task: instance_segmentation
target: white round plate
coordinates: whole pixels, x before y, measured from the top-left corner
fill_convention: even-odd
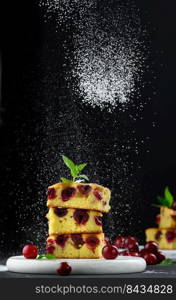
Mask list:
[[[174,261],[176,261],[176,250],[159,250],[167,257],[165,258],[169,258],[173,260]]]
[[[43,259],[39,260],[35,259],[27,259],[22,256],[13,256],[8,259],[6,264],[9,271],[21,273],[49,274],[57,274],[57,270],[60,266],[60,262],[67,262],[71,266],[72,270],[71,274],[86,274],[84,275],[93,274],[113,274],[130,273],[143,272],[146,267],[146,261],[142,258],[137,257],[119,256],[116,260],[96,259]]]
[[[0,272],[3,272],[8,271],[7,267],[3,265],[0,265]]]

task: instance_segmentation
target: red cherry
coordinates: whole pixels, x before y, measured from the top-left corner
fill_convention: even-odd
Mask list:
[[[155,254],[157,258],[157,263],[159,263],[163,261],[166,257],[165,256],[162,252],[158,251],[160,252],[158,252]]]
[[[151,241],[147,242],[144,248],[145,249],[152,253],[154,253],[154,254],[158,252],[158,246],[154,241]]]
[[[128,243],[128,250],[131,252],[139,252],[139,246],[138,242],[137,242],[134,240],[129,240]]]
[[[48,197],[49,200],[53,200],[52,199],[56,198],[57,194],[56,196],[56,190],[53,188],[49,188],[47,193]]]
[[[62,262],[60,265],[60,267],[56,270],[59,275],[63,276],[67,276],[71,273],[72,269],[70,265],[66,262]]]
[[[91,191],[91,186],[89,185],[81,185],[77,186],[78,189],[81,194],[86,195]]]
[[[98,238],[93,236],[88,236],[90,237],[86,238],[85,242],[88,246],[89,247],[93,249],[95,249],[100,243],[99,239]]]
[[[134,237],[128,236],[130,237],[125,237],[124,245],[126,249],[127,248],[129,247],[127,246],[137,243],[137,241],[135,237]]]
[[[158,241],[161,239],[162,233],[159,229],[155,235],[155,239]]]
[[[102,226],[102,217],[100,216],[95,216],[94,219],[95,219],[95,223],[99,226]]]
[[[81,234],[71,234],[71,238],[74,244],[74,247],[78,249],[80,249],[84,243],[83,239]]]
[[[148,250],[143,248],[143,249],[140,250],[139,255],[140,257],[144,257],[145,254],[150,252]]]
[[[67,215],[68,212],[66,208],[60,208],[56,207],[55,209],[54,207],[54,213],[59,217],[65,217],[63,216]]]
[[[153,265],[157,263],[157,258],[155,254],[151,253],[146,253],[143,258],[145,259],[147,264],[149,265]]]
[[[104,246],[102,250],[102,254],[105,259],[115,259],[118,255],[118,251],[116,247],[112,245],[108,245]]]
[[[130,256],[130,252],[127,250],[123,250],[125,251],[120,251],[119,255],[122,256]]]
[[[168,233],[167,231],[165,235],[168,242],[173,242],[176,238],[176,233],[173,231],[168,231]]]
[[[136,244],[130,245],[128,246],[128,250],[131,252],[139,252],[139,247],[138,243],[134,243]]]
[[[55,249],[55,247],[53,245],[49,244],[47,245],[46,246],[46,250],[47,254],[53,254]]]
[[[176,201],[174,201],[172,207],[173,210],[176,210]]]
[[[25,246],[24,247],[22,251],[23,256],[28,259],[35,259],[37,257],[38,253],[37,247],[34,245],[30,244]]]
[[[76,209],[73,215],[73,217],[78,224],[82,225],[86,224],[89,218],[89,215],[86,210],[82,209]]]
[[[117,237],[114,242],[114,244],[113,242],[114,246],[116,246],[118,248],[122,248],[122,249],[127,247],[124,246],[125,238],[126,237]]]
[[[139,257],[139,253],[137,252],[129,252],[129,256]]]
[[[63,189],[61,193],[61,196],[63,201],[67,201],[72,197],[75,195],[76,191],[77,190],[73,187],[69,187],[64,189]]]
[[[62,235],[58,235],[56,239],[56,243],[63,248],[65,247],[66,242],[68,238],[68,235],[64,234],[60,234]]]
[[[102,200],[102,196],[100,192],[96,189],[93,191],[94,196],[99,200]]]

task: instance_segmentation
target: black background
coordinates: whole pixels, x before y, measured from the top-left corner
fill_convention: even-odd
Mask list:
[[[97,109],[85,108],[74,104],[66,87],[62,70],[63,50],[60,42],[60,48],[56,50],[56,39],[58,35],[55,30],[55,24],[50,21],[46,24],[43,19],[42,10],[36,1],[7,2],[4,11],[2,50],[2,102],[0,136],[0,164],[1,182],[0,187],[1,199],[1,214],[0,223],[2,235],[1,240],[1,249],[2,253],[18,251],[21,244],[32,240],[32,234],[28,237],[28,231],[25,235],[20,228],[35,221],[37,210],[31,216],[27,208],[32,204],[36,210],[35,202],[38,198],[40,189],[40,217],[45,211],[45,191],[47,186],[57,181],[60,175],[59,166],[55,164],[60,154],[64,153],[75,160],[79,157],[80,162],[89,161],[91,168],[97,168],[97,173],[92,173],[92,181],[99,181],[111,188],[116,196],[119,188],[115,183],[115,179],[111,184],[109,169],[115,170],[113,155],[104,155],[110,148],[111,140],[117,133],[113,125],[117,114],[123,127],[128,129],[128,112],[119,115],[116,109],[110,118],[105,111],[101,112]],[[146,27],[151,42],[148,63],[152,69],[144,76],[144,80],[152,81],[152,85],[146,85],[140,97],[152,98],[142,111],[143,119],[132,124],[136,130],[138,138],[149,136],[150,140],[146,146],[149,152],[142,149],[136,163],[140,162],[142,169],[139,176],[136,191],[126,201],[134,201],[129,216],[122,213],[123,205],[121,205],[120,213],[111,217],[120,219],[120,231],[117,226],[113,227],[113,235],[111,231],[110,220],[105,218],[105,229],[108,234],[114,236],[119,233],[136,235],[142,243],[144,239],[144,228],[155,225],[155,216],[158,210],[150,205],[155,202],[156,195],[162,193],[165,186],[169,185],[173,193],[176,193],[175,183],[176,163],[175,115],[176,105],[175,99],[176,87],[176,78],[175,73],[176,61],[175,57],[176,49],[175,37],[176,33],[176,4],[174,0],[140,1],[135,0],[136,5],[140,10],[141,21]],[[75,116],[77,120],[77,126],[81,126],[82,137],[77,133],[75,144],[73,131],[75,130],[72,120]],[[89,132],[90,154],[84,147],[84,133]],[[48,160],[46,170],[39,172],[42,152],[42,159]],[[55,110],[62,112],[62,117],[58,126]],[[112,199],[112,210],[118,210],[118,205]],[[46,124],[42,126],[44,118],[47,116]],[[57,151],[56,160],[52,158]],[[157,78],[154,80],[153,70]],[[52,120],[52,127],[48,119]],[[97,160],[104,163],[97,164]],[[131,215],[132,222],[128,222]],[[34,243],[36,237],[34,229]],[[57,72],[57,81],[54,77]],[[18,210],[20,214],[18,221]],[[65,131],[70,132],[65,135]],[[32,156],[32,161],[28,161]],[[87,170],[91,175],[91,170]],[[63,37],[60,35],[61,42]],[[23,221],[23,212],[25,216]],[[116,220],[112,221],[116,224]]]

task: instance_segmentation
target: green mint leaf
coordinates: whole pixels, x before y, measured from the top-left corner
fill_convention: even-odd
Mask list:
[[[71,173],[74,178],[80,177],[79,174],[82,170],[86,167],[87,163],[82,163],[84,164],[76,165],[74,169],[72,169]]]
[[[71,172],[72,177],[75,178],[77,177],[78,173],[76,166],[74,166],[76,167],[72,169]]]
[[[89,179],[87,175],[82,174],[77,176],[80,178],[82,178],[88,181],[89,181]]]
[[[87,163],[83,163],[83,164],[76,165],[76,167],[78,174],[87,166]]]
[[[46,254],[46,258],[49,259],[56,259],[56,256],[53,254]]]
[[[157,199],[163,206],[165,202],[165,198],[163,197],[157,196]]]
[[[157,196],[158,201],[160,202],[162,206],[170,207],[170,201],[164,197]]]
[[[164,191],[164,195],[166,200],[167,198],[168,206],[169,207],[171,207],[173,203],[174,199],[168,187],[166,187]]]
[[[75,181],[75,179],[80,176],[78,176],[81,171],[87,166],[87,163],[79,164],[80,165],[75,165],[75,164],[72,160],[67,157],[63,155],[62,154],[62,158],[67,167],[70,169],[71,176],[73,177],[73,181]],[[64,182],[73,182],[71,181],[67,181],[69,180],[63,177],[61,177],[61,180]],[[88,180],[85,178],[84,178],[84,179]]]
[[[44,253],[43,255],[39,255],[38,254],[37,259],[42,259],[46,257]]]
[[[54,259],[57,257],[53,254],[40,254],[42,255],[38,255],[37,259]]]
[[[75,169],[76,166],[75,165],[73,161],[67,157],[63,155],[62,154],[62,158],[66,166],[72,171],[74,169]]]
[[[74,182],[70,180],[63,177],[60,178],[62,182],[66,183],[70,183]]]
[[[175,265],[175,264],[172,259],[168,258],[164,260],[158,265],[162,266]]]

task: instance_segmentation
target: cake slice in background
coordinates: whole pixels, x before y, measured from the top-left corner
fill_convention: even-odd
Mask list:
[[[156,205],[160,207],[160,212],[161,213],[156,216],[156,222],[158,226],[158,228],[147,228],[145,231],[146,236],[146,240],[147,242],[151,241],[155,241],[158,245],[160,249],[172,250],[170,249],[176,249],[176,202],[168,187],[166,187],[164,192],[164,196],[162,197],[158,196],[157,198],[159,201],[160,205]]]
[[[162,228],[149,228],[147,229],[146,230],[146,242],[153,241],[157,243],[160,249],[171,250],[172,250],[176,249],[176,229]]]
[[[146,238],[146,242],[153,241],[157,243],[158,244],[160,236],[160,230],[157,228],[147,228],[145,231]]]
[[[176,210],[171,209],[173,208],[164,207],[166,206],[161,206],[160,209],[160,218],[159,227],[162,228],[175,228],[176,230]]]

